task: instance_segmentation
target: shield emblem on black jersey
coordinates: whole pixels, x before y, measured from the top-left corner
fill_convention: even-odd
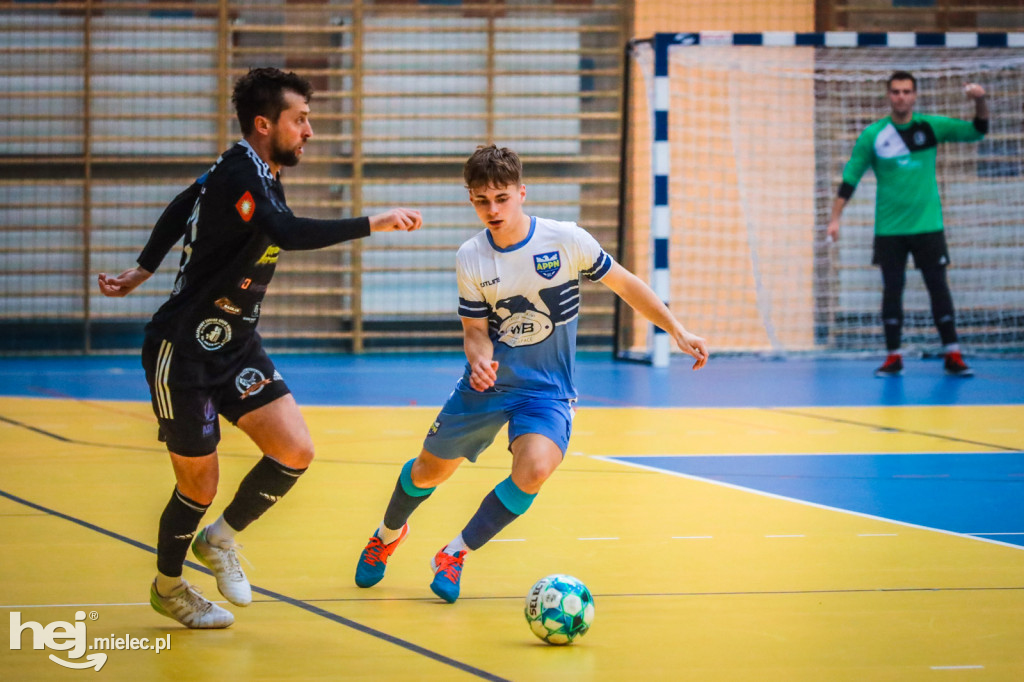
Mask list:
[[[552,279],[560,268],[560,256],[558,251],[551,252],[533,255],[536,272],[546,279]]]

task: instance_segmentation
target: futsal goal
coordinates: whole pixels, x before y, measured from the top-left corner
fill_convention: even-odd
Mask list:
[[[630,44],[630,99],[625,160],[622,259],[638,273],[649,273],[653,287],[692,331],[707,337],[714,351],[778,355],[796,353],[840,354],[882,353],[881,278],[871,261],[875,179],[868,171],[845,210],[838,243],[827,243],[825,230],[844,166],[859,133],[889,112],[885,82],[894,70],[911,71],[919,82],[916,111],[965,119],[974,118],[974,102],[965,96],[963,85],[974,81],[986,87],[991,118],[989,132],[982,143],[940,145],[937,170],[952,264],[948,272],[963,347],[973,354],[1021,354],[1024,344],[1024,34],[990,33],[704,33],[664,34]],[[919,274],[909,266],[905,296],[904,347],[927,354],[939,350],[927,294]],[[670,341],[624,306],[619,312],[616,352],[621,357],[667,363]]]

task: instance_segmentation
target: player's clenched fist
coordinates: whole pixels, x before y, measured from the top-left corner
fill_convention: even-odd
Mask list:
[[[977,99],[985,96],[985,90],[981,85],[974,83],[970,83],[964,86],[965,95],[972,99]]]
[[[471,388],[480,392],[484,391],[494,386],[497,379],[497,369],[500,364],[496,361],[488,361],[483,360],[470,363],[470,375],[469,379]]]
[[[383,213],[374,215],[369,217],[371,231],[413,231],[419,229],[422,225],[422,217],[419,211],[406,208],[395,208]]]

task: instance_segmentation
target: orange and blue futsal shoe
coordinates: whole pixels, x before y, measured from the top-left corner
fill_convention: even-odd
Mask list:
[[[458,598],[460,591],[460,582],[466,551],[460,551],[453,555],[447,554],[443,549],[436,554],[431,563],[431,567],[435,574],[430,588],[437,596],[449,603],[454,603]]]
[[[372,536],[360,556],[355,575],[355,581],[358,586],[364,588],[370,587],[378,583],[384,576],[388,559],[407,536],[409,528],[408,523],[402,526],[400,537],[387,545],[379,538],[377,530]]]

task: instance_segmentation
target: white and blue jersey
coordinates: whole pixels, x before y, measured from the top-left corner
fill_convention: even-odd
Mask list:
[[[601,280],[613,265],[613,260],[590,234],[574,223],[531,217],[529,233],[523,241],[506,248],[496,247],[487,229],[463,244],[457,253],[457,269],[460,318],[488,319],[490,337],[494,346],[493,359],[499,362],[495,390],[560,399],[576,399],[574,376],[577,324],[580,302],[579,279],[582,275],[593,281]],[[468,362],[461,385],[468,387],[469,367]]]

